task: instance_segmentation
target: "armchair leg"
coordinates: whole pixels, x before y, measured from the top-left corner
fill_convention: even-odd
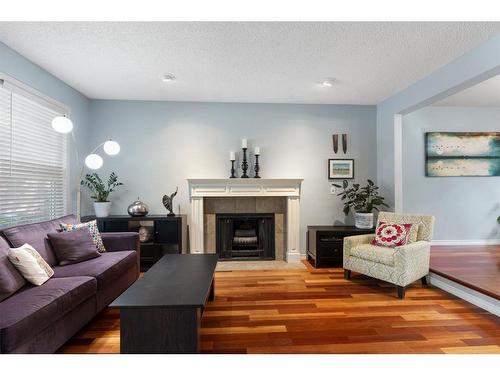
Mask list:
[[[351,276],[351,270],[344,269],[344,279],[349,280]]]
[[[423,286],[427,286],[428,284],[426,276],[425,276],[421,278],[421,282]]]
[[[397,291],[399,300],[400,299],[404,299],[405,297],[405,287],[399,286],[397,286]]]

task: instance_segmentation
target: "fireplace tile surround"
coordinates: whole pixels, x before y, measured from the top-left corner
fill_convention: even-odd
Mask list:
[[[274,214],[275,260],[285,260],[286,236],[286,229],[285,225],[286,215],[286,197],[208,197],[204,199],[204,248],[206,253],[216,253],[216,214],[234,213],[237,214]]]
[[[191,253],[215,253],[215,213],[275,213],[275,235],[276,259],[283,259],[289,262],[300,262],[300,235],[299,231],[300,203],[300,192],[302,179],[188,179],[191,205],[190,232],[190,242]]]

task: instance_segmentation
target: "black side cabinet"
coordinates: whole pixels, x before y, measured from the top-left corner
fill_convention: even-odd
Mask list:
[[[181,254],[187,250],[186,245],[187,222],[185,214],[171,217],[166,215],[151,215],[143,217],[133,217],[125,215],[113,215],[103,218],[96,218],[92,216],[83,217],[82,222],[88,221],[96,219],[99,231],[102,232],[138,232],[141,236],[141,271],[146,271],[161,258],[164,254]]]
[[[341,267],[343,263],[343,243],[344,237],[374,233],[374,229],[359,229],[354,226],[308,226],[307,235],[307,259],[315,268],[326,267],[326,266]]]

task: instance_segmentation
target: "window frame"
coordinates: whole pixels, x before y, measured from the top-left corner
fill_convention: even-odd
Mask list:
[[[64,104],[49,96],[26,84],[0,71],[0,87],[15,93],[28,99],[68,117],[71,115],[71,109],[68,105]],[[71,210],[71,185],[70,180],[71,176],[70,149],[74,148],[69,139],[68,134],[63,134],[64,144],[64,149],[62,153],[64,155],[63,166],[63,215],[67,215]],[[71,133],[71,137],[74,138],[73,133]]]

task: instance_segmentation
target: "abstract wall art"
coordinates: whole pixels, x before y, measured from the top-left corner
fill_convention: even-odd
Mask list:
[[[433,177],[486,176],[500,176],[500,132],[429,132],[425,134],[426,160],[426,176]]]

